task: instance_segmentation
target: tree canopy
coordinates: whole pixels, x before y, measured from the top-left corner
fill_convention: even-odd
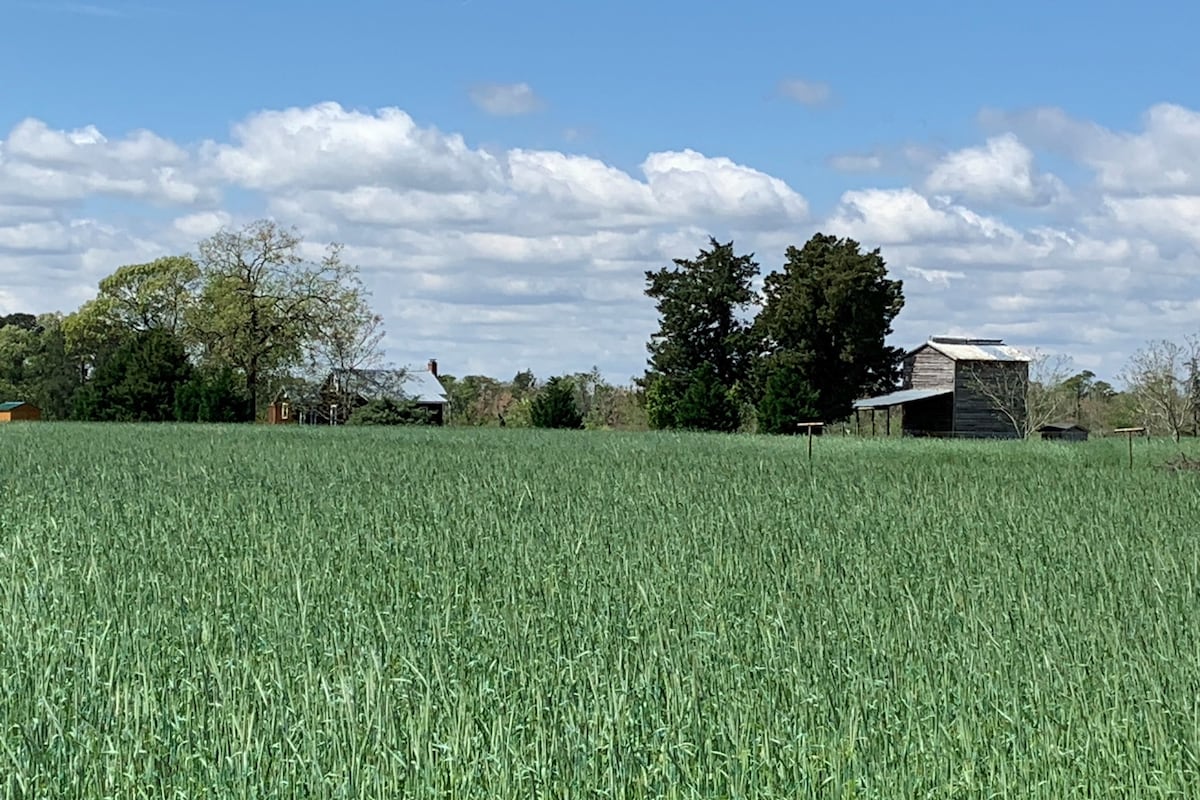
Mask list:
[[[886,264],[878,249],[863,253],[857,241],[816,233],[802,248],[787,247],[783,268],[764,279],[764,303],[754,327],[762,347],[764,374],[770,375],[776,362],[785,357],[790,369],[816,393],[812,409],[821,420],[836,420],[850,415],[853,401],[863,395],[887,392],[898,383],[903,350],[886,344],[892,322],[903,307],[902,281],[889,279]]]
[[[732,242],[722,243],[710,237],[708,250],[702,249],[694,259],[673,259],[673,266],[646,272],[646,295],[655,301],[661,325],[649,342],[649,368],[643,381],[651,404],[651,424],[660,428],[701,428],[716,430],[731,430],[737,427],[736,392],[749,374],[754,348],[749,321],[745,318],[754,299],[752,284],[760,269],[752,254],[736,255]]]

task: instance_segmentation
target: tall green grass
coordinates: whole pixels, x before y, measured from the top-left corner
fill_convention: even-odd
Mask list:
[[[1200,476],[1167,474],[1150,466],[1172,450],[1139,443],[1138,466],[1128,470],[1123,442],[1052,444],[818,440],[811,468],[802,441],[746,437],[303,428],[125,427],[36,424],[0,429],[0,789],[5,797],[203,798],[866,797],[1196,797],[1200,789]]]

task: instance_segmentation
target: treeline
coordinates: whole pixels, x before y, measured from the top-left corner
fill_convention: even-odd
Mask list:
[[[339,245],[330,245],[316,261],[303,258],[301,237],[271,221],[257,221],[237,230],[224,230],[199,243],[196,255],[165,256],[148,263],[122,266],[100,282],[97,295],[71,314],[16,314],[0,319],[0,397],[34,402],[48,419],[131,421],[252,421],[275,387],[299,374],[365,366],[378,359],[383,319],[372,311],[357,269],[343,262]]]
[[[331,244],[317,261],[304,258],[301,237],[271,221],[257,221],[235,231],[224,230],[198,243],[195,255],[169,255],[147,263],[122,266],[99,283],[97,295],[72,313],[13,314],[0,318],[0,400],[24,400],[40,407],[44,419],[139,422],[243,422],[257,419],[277,392],[320,382],[330,371],[382,367],[383,319],[371,307],[357,268],[343,262],[341,246]],[[440,376],[452,403],[450,424],[634,429],[647,427],[639,388],[610,385],[595,368],[588,372],[553,377],[542,383],[527,369],[506,382],[485,375]],[[375,424],[422,422],[426,417],[401,403],[390,409],[367,408],[353,421]]]
[[[713,240],[692,259],[674,259],[673,266],[646,273],[646,295],[655,301],[661,325],[648,343],[649,367],[639,381],[650,428],[795,433],[799,422],[849,423],[854,400],[897,390],[905,350],[887,345],[893,322],[904,306],[903,281],[890,278],[879,249],[864,252],[857,241],[817,233],[801,247],[787,247],[781,267],[763,276],[753,254],[736,254],[732,243]],[[1066,356],[1034,352],[1018,434],[1030,436],[1045,422],[1075,421],[1099,433],[1116,427],[1143,426],[1156,435],[1200,435],[1200,335],[1184,339],[1151,341],[1133,355],[1119,374],[1124,387],[1119,390],[1087,370],[1071,372]]]
[[[99,283],[97,295],[73,312],[0,316],[0,400],[26,400],[38,406],[46,419],[227,422],[254,421],[278,390],[319,381],[331,372],[382,366],[383,320],[372,308],[357,268],[344,262],[340,245],[330,244],[314,261],[294,231],[263,220],[199,241],[196,252],[121,267]],[[763,277],[755,257],[712,239],[696,256],[645,274],[645,295],[655,303],[660,325],[648,343],[648,369],[628,386],[611,385],[595,370],[540,379],[527,369],[507,381],[483,375],[441,375],[451,403],[449,424],[469,426],[702,430],[794,433],[800,421],[835,423],[851,416],[853,400],[896,389],[904,350],[887,345],[893,322],[904,306],[903,283],[891,278],[879,250],[864,251],[856,241],[817,233],[801,247],[787,247],[781,267]],[[1029,385],[1027,435],[1041,422],[1075,420],[1097,431],[1142,424],[1158,435],[1200,435],[1200,337],[1147,343],[1123,369],[1121,391],[1087,371],[1070,373],[1063,358],[1035,357]],[[410,422],[422,419],[411,409],[371,409],[364,418]]]

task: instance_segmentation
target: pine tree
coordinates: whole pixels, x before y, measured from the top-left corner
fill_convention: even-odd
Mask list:
[[[578,429],[583,428],[583,417],[576,402],[574,388],[570,380],[557,376],[549,380],[533,400],[530,409],[531,423],[535,428]]]

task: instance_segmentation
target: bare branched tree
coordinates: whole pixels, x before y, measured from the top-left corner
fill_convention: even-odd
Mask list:
[[[978,366],[969,368],[967,372],[970,387],[988,400],[996,412],[1011,424],[1015,433],[1022,438],[1028,438],[1044,425],[1058,421],[1073,410],[1075,397],[1066,382],[1070,374],[1071,360],[1065,355],[1048,353],[1035,349],[1027,353],[1030,360],[1018,367],[1009,362],[983,362]]]
[[[1178,442],[1182,432],[1193,420],[1192,362],[1200,359],[1200,337],[1190,336],[1182,343],[1164,339],[1152,341],[1133,354],[1122,373],[1121,378],[1134,398],[1145,425],[1150,432],[1159,431],[1165,432]]]

